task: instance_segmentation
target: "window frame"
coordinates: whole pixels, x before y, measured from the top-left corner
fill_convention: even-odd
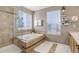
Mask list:
[[[46,27],[46,34],[58,35],[61,35],[61,10],[51,10],[53,11],[49,11],[46,13],[46,17],[49,17],[48,16],[47,14],[50,12],[59,11],[60,13],[59,18],[60,16],[60,22],[58,23],[59,25],[59,32],[49,32],[48,29],[48,21],[47,23],[48,19],[49,18],[47,18],[46,23],[47,24]]]
[[[21,16],[16,15],[18,16],[17,17],[16,26],[17,30],[31,30],[32,28],[32,14],[27,13],[23,11],[17,11],[19,12],[16,14],[20,13],[21,12],[21,14],[24,13],[26,14],[26,18],[28,14],[30,18],[29,20],[31,21],[29,25],[31,26],[27,27],[26,25],[26,28],[24,24],[24,27],[18,27],[19,25],[18,26],[19,22],[18,24],[19,18],[19,17],[24,18]],[[27,22],[27,19],[26,20]]]

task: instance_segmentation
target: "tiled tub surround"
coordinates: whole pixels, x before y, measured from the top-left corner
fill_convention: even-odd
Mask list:
[[[42,42],[45,38],[45,36],[43,34],[31,33],[30,34],[18,36],[14,39],[14,43],[18,46],[25,52],[30,52],[27,50],[30,50],[31,51],[33,47],[37,46],[40,42],[41,40]]]

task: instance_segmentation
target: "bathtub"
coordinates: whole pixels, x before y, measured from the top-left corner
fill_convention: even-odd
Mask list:
[[[44,36],[45,38],[44,34],[32,33],[28,34],[15,37],[17,38],[14,40],[14,42],[23,48],[26,48],[24,49],[28,48],[42,40],[43,40]]]
[[[18,36],[15,38],[19,38],[18,39],[26,41],[27,43],[31,41],[32,41],[37,38],[43,36],[43,34],[31,33],[30,34]],[[37,39],[37,40],[38,40],[39,39]]]

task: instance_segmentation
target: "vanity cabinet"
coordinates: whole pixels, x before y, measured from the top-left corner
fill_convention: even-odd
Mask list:
[[[78,49],[79,51],[79,46],[76,41],[74,37],[73,39],[73,36],[69,34],[69,42],[68,40],[70,48],[72,53],[78,53],[79,52]]]

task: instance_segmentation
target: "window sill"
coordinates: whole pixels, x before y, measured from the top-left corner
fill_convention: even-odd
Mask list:
[[[59,32],[52,32],[54,33],[50,32],[45,33],[47,34],[50,35],[48,34],[53,35],[61,35],[61,33]]]
[[[16,30],[32,30],[32,28],[19,28]]]

